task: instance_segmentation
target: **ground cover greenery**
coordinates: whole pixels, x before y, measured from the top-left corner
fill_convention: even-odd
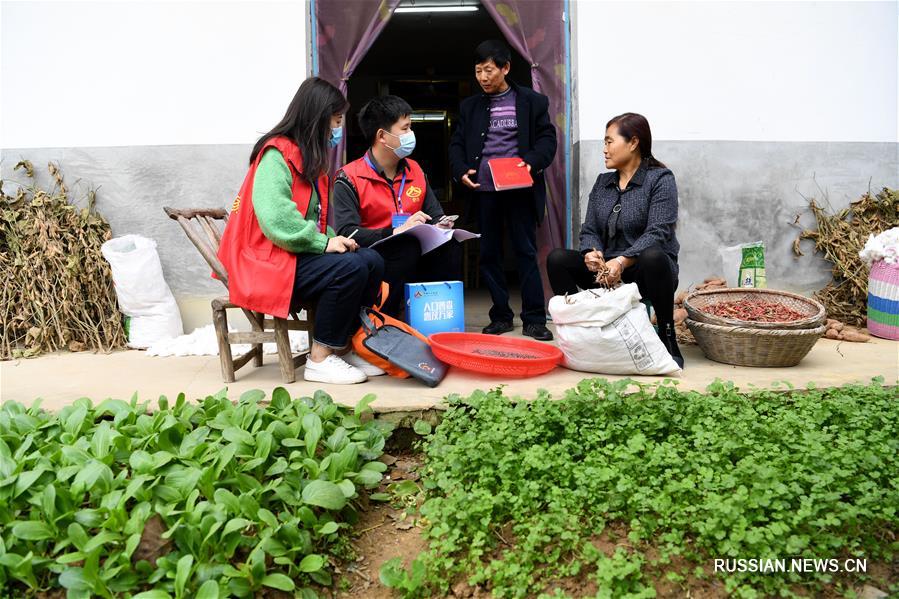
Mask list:
[[[444,419],[422,446],[425,453],[423,517],[430,548],[405,571],[395,559],[381,569],[381,581],[410,597],[441,596],[458,583],[481,587],[499,597],[562,596],[554,582],[575,579],[585,589],[590,582],[598,597],[655,597],[652,572],[664,572],[668,583],[687,586],[702,580],[724,586],[724,591],[742,598],[824,593],[848,594],[865,579],[830,573],[712,573],[713,558],[832,558],[861,557],[889,564],[899,558],[899,403],[896,389],[877,380],[869,385],[786,393],[763,391],[741,394],[731,384],[716,382],[704,393],[678,391],[672,384],[653,388],[586,379],[556,402],[541,393],[536,402],[513,401],[498,390],[453,398]],[[899,593],[899,580],[893,579],[887,591]]]
[[[366,396],[353,411],[337,407],[324,392],[293,400],[283,388],[277,388],[266,405],[262,391],[245,392],[235,404],[223,392],[192,405],[181,395],[171,404],[163,397],[152,413],[137,401],[107,400],[97,405],[83,398],[56,414],[8,401],[0,409],[0,590],[4,596],[28,597],[49,589],[64,587],[69,598],[137,596],[141,599],[248,597],[276,588],[302,597],[315,596],[311,584],[332,585],[331,556],[345,560],[351,550],[347,537],[356,517],[360,494],[379,485],[386,465],[379,461],[391,425],[364,416],[375,396]]]

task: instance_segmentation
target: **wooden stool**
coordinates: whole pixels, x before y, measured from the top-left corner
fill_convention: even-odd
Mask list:
[[[226,297],[212,299],[213,323],[217,338],[223,381],[229,383],[235,381],[235,372],[252,360],[254,367],[263,366],[263,343],[275,343],[283,381],[288,384],[296,381],[295,369],[305,363],[309,350],[294,356],[290,347],[289,330],[307,331],[310,349],[313,339],[314,305],[305,303],[300,308],[306,312],[306,319],[301,319],[298,313],[291,313],[291,319],[278,318],[237,306]],[[176,209],[165,206],[164,211],[169,217],[178,222],[187,236],[212,269],[216,276],[227,288],[228,282],[227,274],[217,255],[223,232],[228,216],[224,209]],[[252,328],[251,332],[228,332],[227,309],[239,309],[244,313]],[[234,360],[231,350],[231,344],[251,344],[251,351]]]

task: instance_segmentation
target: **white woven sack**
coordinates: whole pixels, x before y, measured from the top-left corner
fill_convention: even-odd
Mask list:
[[[178,306],[165,280],[154,240],[136,235],[126,235],[106,241],[101,247],[101,252],[110,265],[119,306],[122,312],[131,319],[129,327],[127,346],[135,348],[145,348],[160,340],[173,338],[184,334]]]
[[[680,370],[663,345],[650,322],[636,284],[629,283],[612,290],[604,289],[585,290],[572,295],[552,297],[548,306],[557,334],[559,346],[564,355],[564,365],[572,370],[609,374],[661,375],[674,373]]]

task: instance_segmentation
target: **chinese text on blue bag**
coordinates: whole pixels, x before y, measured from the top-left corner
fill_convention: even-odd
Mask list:
[[[406,317],[408,324],[426,336],[439,332],[464,332],[464,303],[463,286],[461,281],[444,281],[440,282],[414,283],[405,285]]]

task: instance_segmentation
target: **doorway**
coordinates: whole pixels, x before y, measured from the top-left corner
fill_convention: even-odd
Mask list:
[[[469,223],[474,220],[471,202],[464,201],[462,189],[450,182],[446,151],[460,100],[478,90],[471,57],[477,44],[486,39],[504,39],[513,52],[511,77],[518,83],[532,88],[549,97],[549,118],[556,127],[558,148],[555,160],[545,171],[547,190],[547,211],[538,230],[538,261],[544,271],[546,256],[553,247],[565,247],[571,240],[571,104],[570,23],[569,0],[317,0],[310,0],[310,73],[320,75],[340,87],[352,104],[344,139],[335,156],[337,164],[358,158],[365,150],[355,118],[360,107],[372,96],[389,93],[404,97],[418,113],[412,116],[419,145],[413,157],[420,162],[444,205],[444,210],[464,217]],[[544,278],[545,294],[552,295]]]

